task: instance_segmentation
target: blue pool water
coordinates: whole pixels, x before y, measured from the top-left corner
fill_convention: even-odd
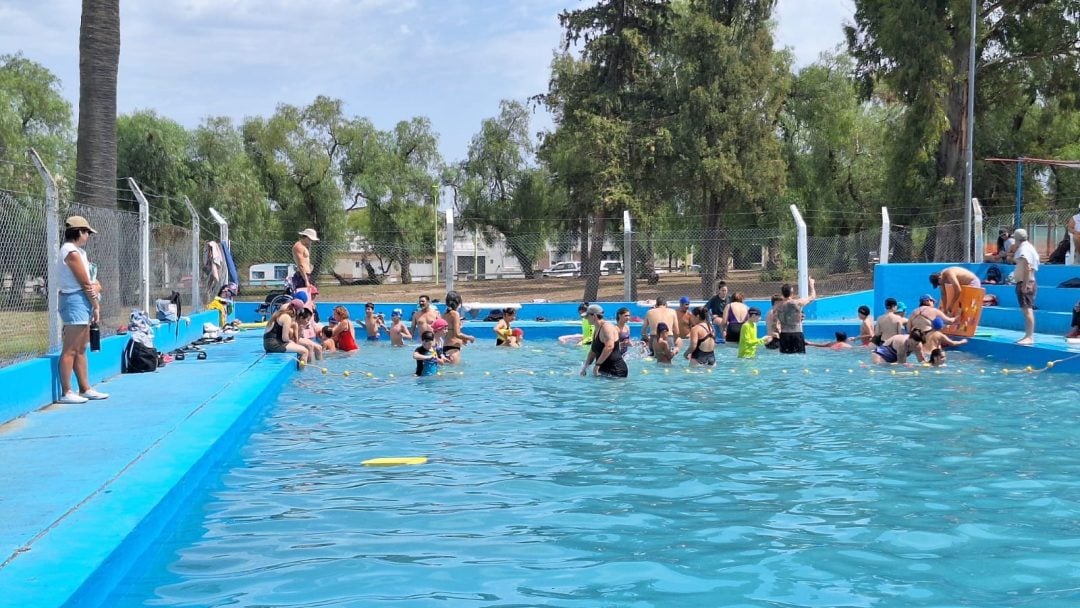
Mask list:
[[[753,362],[735,361],[730,346],[713,373],[664,372],[654,364],[631,362],[631,379],[611,381],[577,377],[581,355],[575,348],[535,344],[518,351],[471,346],[456,374],[416,380],[409,351],[379,347],[305,371],[288,387],[235,458],[218,466],[217,477],[105,604],[116,606],[1077,606],[1080,601],[1080,393],[1070,375],[996,374],[985,362],[956,355],[943,373],[862,369],[865,352],[781,356],[769,351]],[[428,465],[367,469],[359,464],[369,457],[428,455]]]

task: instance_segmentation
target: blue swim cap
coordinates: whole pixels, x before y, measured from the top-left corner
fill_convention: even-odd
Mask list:
[[[945,322],[941,317],[936,317],[932,322],[932,329],[940,331],[945,327]]]
[[[309,302],[309,295],[306,290],[299,289],[293,294],[295,299],[299,299],[305,304]]]

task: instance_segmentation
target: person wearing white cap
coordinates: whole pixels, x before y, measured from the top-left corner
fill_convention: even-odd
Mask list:
[[[292,253],[296,270],[291,280],[292,285],[294,289],[309,288],[313,283],[313,278],[311,274],[313,269],[311,262],[310,248],[313,242],[319,241],[316,231],[312,227],[299,232],[299,238],[292,248]]]
[[[614,324],[603,320],[603,309],[600,305],[592,304],[586,308],[586,317],[589,323],[594,326],[594,333],[589,352],[580,372],[581,377],[587,375],[589,366],[595,364],[594,375],[599,376],[624,378],[628,376],[628,368],[618,347],[619,337],[619,328]]]
[[[1039,255],[1028,239],[1027,232],[1023,229],[1016,229],[1012,235],[1018,244],[1014,255],[1016,266],[1013,273],[1018,304],[1022,312],[1025,323],[1025,332],[1023,337],[1015,343],[1022,345],[1030,345],[1034,343],[1034,303],[1037,292],[1036,273],[1039,267]]]
[[[58,403],[79,404],[106,398],[110,395],[91,389],[88,378],[88,361],[86,352],[90,339],[90,326],[100,321],[100,286],[96,279],[96,267],[89,262],[85,249],[90,235],[97,233],[83,216],[70,216],[65,223],[64,243],[60,250],[56,274],[59,285],[59,314],[63,324],[62,349],[58,364],[61,393]],[[71,376],[74,371],[80,392],[71,389]]]

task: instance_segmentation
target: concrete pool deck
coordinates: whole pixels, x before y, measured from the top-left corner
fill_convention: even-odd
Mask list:
[[[110,399],[79,405],[47,406],[0,426],[0,462],[4,463],[0,477],[0,580],[0,606],[59,606],[69,602],[94,604],[94,597],[112,587],[110,578],[142,553],[139,535],[155,536],[186,493],[198,485],[202,471],[243,436],[258,412],[296,368],[295,359],[286,355],[265,355],[257,332],[244,332],[235,342],[206,347],[208,359],[199,361],[192,355],[155,373],[115,376],[97,387],[111,394]]]
[[[296,372],[291,356],[263,354],[259,331],[243,332],[234,343],[208,347],[209,359],[174,362],[158,373],[114,376],[101,386],[112,398],[83,405],[43,407],[0,427],[0,522],[0,606],[98,605],[125,573],[154,543],[191,492],[195,491],[213,464],[242,442],[280,387]],[[985,369],[1044,367],[1048,361],[1064,361],[1052,371],[1080,373],[1080,346],[1068,345],[1060,335],[1038,334],[1036,347],[1014,346],[1020,332],[986,327],[987,337],[973,339],[963,351],[991,358]],[[814,322],[817,332],[826,334],[828,321]]]

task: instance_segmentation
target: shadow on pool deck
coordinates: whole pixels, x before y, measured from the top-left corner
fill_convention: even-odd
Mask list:
[[[115,376],[98,387],[112,395],[109,399],[80,405],[50,405],[0,426],[0,462],[4,463],[0,479],[0,590],[0,606],[59,606],[76,593],[94,595],[94,573],[105,563],[121,565],[137,555],[126,555],[121,545],[148,523],[147,517],[160,505],[170,512],[172,502],[198,481],[197,476],[220,451],[242,437],[252,418],[296,368],[291,356],[264,355],[259,332],[244,332],[235,342],[207,347],[208,359],[200,361],[193,356],[172,363],[156,373]]]
[[[243,333],[234,343],[208,347],[209,359],[175,362],[157,373],[116,376],[101,386],[112,398],[83,405],[45,407],[0,427],[0,488],[0,590],[0,606],[59,606],[72,599],[95,606],[155,538],[188,494],[196,489],[209,466],[245,437],[253,422],[296,368],[291,356],[263,354],[259,331]],[[962,350],[989,358],[1003,367],[1044,369],[1048,361],[1061,361],[1052,371],[1080,373],[1080,345],[1068,345],[1061,336],[1038,334],[1034,348],[1014,345],[1019,332],[986,328],[987,337],[975,338]],[[809,323],[808,332],[825,333],[825,321]]]

